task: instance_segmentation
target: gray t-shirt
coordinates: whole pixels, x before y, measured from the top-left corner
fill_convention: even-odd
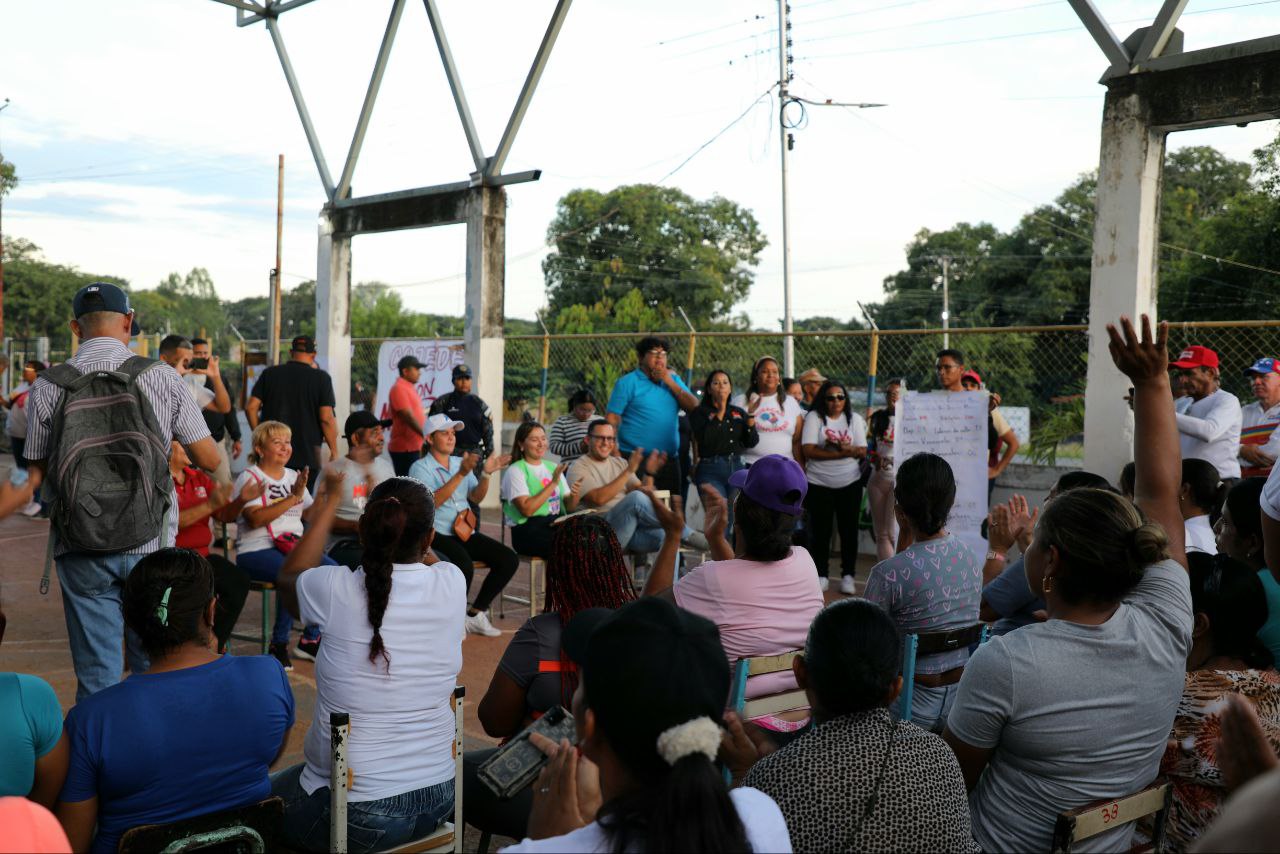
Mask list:
[[[984,644],[969,660],[946,726],[958,739],[974,747],[994,749],[989,764],[970,796],[974,837],[985,851],[1049,850],[1056,813],[1100,799],[1121,797],[1145,786],[1155,779],[1183,690],[1186,657],[1191,644],[1192,614],[1187,571],[1170,560],[1149,566],[1142,580],[1104,625],[1090,626],[1055,620],[1024,627]],[[1073,851],[1128,851],[1131,826],[1124,826],[1076,844]]]
[[[371,488],[395,476],[393,467],[385,455],[374,458],[369,464],[361,464],[346,456],[330,462],[326,466],[345,472],[345,478],[342,485],[342,494],[336,514],[337,518],[357,523],[363,513]],[[331,533],[326,548],[331,548],[339,542],[358,537],[353,533]],[[317,485],[317,497],[323,493],[324,482],[322,478]]]

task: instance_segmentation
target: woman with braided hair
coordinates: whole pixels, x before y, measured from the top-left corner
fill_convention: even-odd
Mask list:
[[[275,660],[266,656],[238,657],[216,655],[214,573],[208,562],[193,550],[169,548],[144,556],[130,572],[121,594],[126,626],[138,636],[150,660],[150,668],[80,701],[67,715],[63,734],[70,746],[70,765],[55,811],[75,851],[114,852],[124,832],[139,825],[166,823],[251,805],[270,796],[269,766],[280,754],[294,719],[294,700],[286,674]]]
[[[510,738],[555,705],[570,707],[577,684],[577,670],[563,652],[561,637],[564,626],[579,612],[592,608],[615,609],[637,597],[615,531],[601,515],[571,516],[553,527],[546,583],[546,612],[528,619],[511,640],[478,707],[478,716],[487,734],[496,738]],[[528,788],[509,801],[501,802],[476,778],[476,771],[494,750],[470,751],[464,757],[464,807],[466,821],[481,830],[522,839],[533,796]]]
[[[330,714],[338,711],[350,714],[349,762],[357,771],[348,794],[348,849],[353,852],[389,849],[429,833],[454,808],[453,763],[454,716],[449,702],[460,668],[466,598],[466,582],[458,566],[445,562],[425,563],[434,533],[434,503],[430,490],[418,480],[402,476],[386,480],[372,490],[359,523],[361,566],[354,572],[342,566],[318,565],[343,491],[341,470],[325,469],[326,481],[312,525],[282,566],[277,583],[281,600],[294,617],[319,626],[327,635],[317,658],[315,715],[304,742],[305,762],[275,775],[272,790],[285,800],[285,832],[291,846],[306,850],[329,850]]]

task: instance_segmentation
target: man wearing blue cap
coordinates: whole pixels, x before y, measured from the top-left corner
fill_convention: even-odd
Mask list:
[[[1250,380],[1256,400],[1242,407],[1242,425],[1239,454],[1242,477],[1268,476],[1280,452],[1280,390],[1280,361],[1272,357],[1263,357],[1244,372]]]
[[[131,376],[150,409],[141,416],[167,459],[171,439],[183,445],[193,463],[211,473],[220,462],[217,450],[198,407],[175,370],[164,362],[137,361],[128,347],[135,316],[125,291],[109,283],[94,283],[81,288],[74,298],[71,329],[82,343],[67,364],[47,370],[33,383],[28,400],[28,435],[24,452],[30,464],[30,480],[37,489],[47,479],[46,493],[53,496],[52,554],[56,563],[77,683],[77,701],[119,681],[123,672],[121,637],[125,635],[121,607],[122,588],[135,563],[143,556],[173,543],[177,528],[177,503],[170,478],[163,520],[143,544],[114,550],[90,541],[95,536],[74,522],[82,511],[95,515],[116,513],[99,530],[148,528],[149,517],[139,521],[146,497],[136,493],[131,506],[120,511],[113,499],[111,477],[119,477],[122,484],[135,473],[117,459],[106,476],[101,462],[77,452],[92,443],[106,453],[120,440],[120,432],[84,438],[71,447],[58,447],[72,419],[63,404],[67,395],[75,394],[79,409],[92,409],[109,398],[85,399],[79,385],[68,391],[69,381],[100,372],[93,382],[119,382],[120,375]],[[126,636],[130,669],[136,674],[150,666],[136,635]],[[83,466],[105,485],[83,496],[77,491]],[[123,420],[127,405],[112,397],[113,420]],[[55,415],[62,425],[55,434]],[[82,424],[90,424],[81,414],[77,419]]]

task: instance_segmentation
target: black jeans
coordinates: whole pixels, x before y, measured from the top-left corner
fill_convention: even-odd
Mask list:
[[[808,520],[808,549],[816,565],[819,577],[828,577],[833,515],[840,536],[842,575],[855,576],[858,552],[858,516],[861,500],[862,486],[856,481],[844,487],[832,488],[810,483],[804,502]]]
[[[528,518],[525,522],[510,529],[512,546],[519,555],[538,557],[545,559],[549,557],[553,530],[552,523],[558,517],[550,516],[537,516]]]
[[[519,840],[524,838],[531,809],[534,783],[526,787],[509,800],[500,800],[478,777],[477,773],[480,766],[496,752],[497,748],[465,752],[463,756],[463,802],[464,822],[482,831]]]
[[[397,476],[407,476],[410,468],[421,456],[418,451],[408,451],[400,452],[390,451],[388,452],[392,462],[394,471]]]
[[[220,650],[225,648],[244,605],[250,588],[250,576],[245,571],[229,561],[222,555],[211,553],[206,557],[214,572],[215,590],[217,597],[217,605],[215,613],[214,630]]]
[[[431,546],[441,558],[458,566],[463,571],[469,591],[474,572],[473,562],[479,560],[489,565],[489,571],[472,605],[477,611],[487,611],[491,603],[500,593],[516,572],[519,562],[517,554],[511,549],[494,539],[476,531],[465,543],[455,536],[436,533]]]

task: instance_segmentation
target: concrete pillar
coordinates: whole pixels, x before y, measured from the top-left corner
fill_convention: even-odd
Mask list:
[[[1135,318],[1145,312],[1155,319],[1162,165],[1166,133],[1150,127],[1147,103],[1141,94],[1109,92],[1104,105],[1090,293],[1085,429],[1085,468],[1115,483],[1124,464],[1132,459],[1133,417],[1124,400],[1130,381],[1113,366],[1105,324],[1124,314]]]
[[[316,295],[317,328],[316,333],[317,351],[320,363],[332,378],[336,401],[335,412],[339,434],[350,412],[351,364],[350,292],[351,284],[351,235],[335,233],[334,217],[326,211],[321,213],[319,224]],[[342,443],[340,439],[338,452],[342,453]]]
[[[505,233],[506,195],[504,188],[480,186],[470,190],[466,206],[467,241],[466,246],[466,299],[464,339],[467,359],[473,371],[473,391],[489,405],[494,417],[495,442],[501,443],[502,414],[504,407],[504,339]],[[490,489],[490,495],[496,495],[496,490]]]

